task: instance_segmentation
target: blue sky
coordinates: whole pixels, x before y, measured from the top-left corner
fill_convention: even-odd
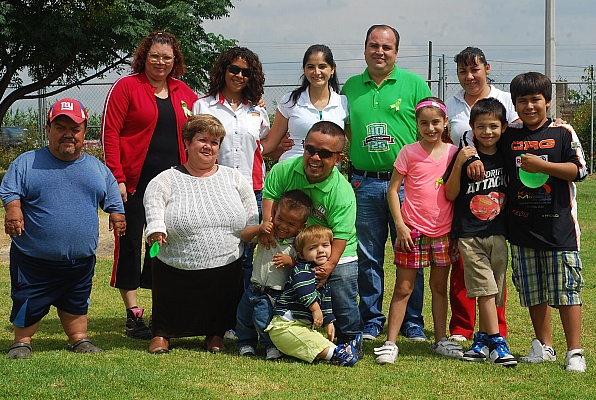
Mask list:
[[[428,66],[428,42],[433,41],[433,80],[438,76],[438,57],[445,53],[448,74],[455,80],[453,56],[468,45],[481,47],[492,65],[492,79],[508,81],[518,73],[529,70],[544,71],[544,38],[545,0],[530,0],[523,2],[516,0],[486,1],[470,0],[415,1],[383,0],[368,1],[328,0],[313,1],[265,0],[232,0],[235,7],[227,18],[205,22],[205,30],[239,40],[240,45],[248,47],[259,55],[265,68],[267,84],[297,83],[301,72],[301,60],[305,49],[313,43],[325,43],[331,48],[338,63],[338,75],[342,82],[350,76],[361,72],[365,66],[362,53],[365,34],[370,25],[381,23],[392,25],[400,32],[401,40],[397,62],[399,66],[418,73],[426,78]],[[596,3],[592,0],[559,0],[556,4],[556,51],[557,77],[576,82],[581,78],[585,66],[596,63],[596,30],[594,26],[596,15]]]

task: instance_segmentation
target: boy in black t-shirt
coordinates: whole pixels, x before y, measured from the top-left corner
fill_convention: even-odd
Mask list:
[[[463,360],[470,361],[483,361],[488,358],[492,363],[510,367],[518,364],[511,354],[504,338],[500,335],[499,330],[496,306],[503,306],[506,287],[506,273],[508,257],[508,251],[505,237],[506,227],[505,217],[503,212],[506,198],[505,192],[507,184],[503,158],[497,150],[497,143],[507,126],[506,109],[496,98],[486,98],[478,101],[471,110],[470,120],[477,152],[471,147],[461,147],[448,169],[449,177],[446,182],[445,191],[447,199],[454,201],[454,213],[451,236],[457,240],[459,250],[462,256],[467,297],[477,297],[479,313],[479,331],[475,334],[472,347],[464,353]],[[484,179],[477,181],[470,179],[463,167],[468,159],[477,153],[484,166],[485,173]]]
[[[511,246],[513,281],[520,296],[520,305],[528,307],[536,338],[532,342],[532,346],[528,356],[521,357],[519,361],[537,363],[556,360],[556,353],[552,347],[551,316],[551,307],[558,308],[567,344],[566,371],[585,372],[586,362],[580,344],[581,320],[581,303],[580,292],[584,284],[581,272],[582,266],[579,256],[580,232],[577,220],[576,187],[574,181],[581,181],[588,175],[580,141],[570,125],[555,125],[546,115],[552,96],[552,84],[549,78],[537,72],[528,72],[517,76],[511,82],[510,89],[514,105],[523,125],[510,126],[502,136],[498,146],[503,155],[509,177],[507,211],[508,237]]]

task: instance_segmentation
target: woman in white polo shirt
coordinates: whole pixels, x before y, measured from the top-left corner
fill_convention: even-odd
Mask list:
[[[308,131],[314,123],[322,120],[334,122],[343,128],[345,120],[349,114],[347,98],[339,94],[339,82],[336,72],[336,65],[331,50],[326,45],[316,44],[309,47],[306,51],[303,58],[303,72],[301,86],[283,96],[278,105],[273,125],[267,138],[262,141],[264,154],[277,155],[281,154],[280,161],[298,156],[303,155],[303,144]],[[279,144],[289,130],[289,139],[293,141],[293,147],[283,153]]]
[[[264,162],[261,141],[268,135],[270,126],[267,111],[258,105],[263,95],[265,78],[258,55],[244,47],[233,47],[220,55],[210,72],[210,80],[207,95],[196,101],[193,108],[194,114],[209,114],[214,116],[224,125],[226,136],[220,147],[217,162],[240,172],[248,182],[252,185],[260,214],[260,207],[266,167]],[[246,245],[243,264],[243,272],[245,287],[249,284],[252,271],[253,248]]]
[[[454,57],[457,67],[458,79],[462,88],[456,94],[445,101],[453,141],[457,145],[465,132],[471,129],[469,122],[471,109],[478,100],[490,97],[498,99],[505,107],[507,120],[510,124],[520,121],[512,102],[510,93],[502,91],[491,85],[488,76],[490,72],[490,65],[481,49],[473,47],[468,47]],[[467,298],[464,278],[463,265],[460,258],[460,262],[453,264],[450,276],[450,303],[452,314],[449,326],[451,334],[450,340],[463,341],[471,338],[474,332],[476,316],[476,303],[475,298]],[[500,333],[504,338],[507,334],[507,327],[505,317],[505,307],[497,307]]]

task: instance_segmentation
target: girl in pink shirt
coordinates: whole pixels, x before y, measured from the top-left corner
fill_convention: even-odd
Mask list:
[[[441,177],[458,149],[453,145],[448,129],[448,119],[444,103],[438,98],[430,97],[422,100],[415,108],[417,128],[422,138],[419,142],[404,146],[401,150],[394,164],[394,169],[388,192],[388,200],[397,231],[397,239],[394,250],[397,269],[397,277],[390,307],[388,323],[388,339],[382,347],[375,348],[376,362],[380,364],[393,363],[397,357],[398,349],[395,343],[403,320],[408,300],[412,292],[418,268],[431,267],[430,282],[435,341],[431,348],[437,354],[459,358],[463,355],[461,346],[446,339],[447,306],[448,308],[447,287],[449,268],[457,259],[454,242],[449,238],[453,213],[451,202],[447,200],[443,183]],[[400,204],[399,191],[403,181],[404,187],[404,202]]]

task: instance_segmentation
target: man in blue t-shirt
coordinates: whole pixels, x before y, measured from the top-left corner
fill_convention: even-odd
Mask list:
[[[22,154],[10,166],[0,186],[0,197],[5,208],[5,232],[13,237],[10,254],[11,296],[13,304],[10,320],[14,327],[14,342],[8,349],[7,358],[18,359],[31,357],[31,338],[52,305],[56,307],[62,325],[69,340],[67,350],[79,353],[96,353],[102,351],[87,338],[87,314],[94,270],[99,225],[97,207],[109,213],[109,227],[121,236],[125,233],[126,227],[123,204],[116,181],[107,167],[95,158],[82,152],[88,119],[86,110],[78,100],[66,98],[55,103],[50,109],[45,129],[48,136],[49,146]]]

